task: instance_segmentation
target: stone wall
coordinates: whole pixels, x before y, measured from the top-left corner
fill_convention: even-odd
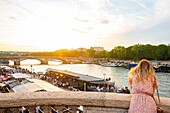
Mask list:
[[[20,93],[16,93],[0,94],[0,113],[3,113],[3,111],[9,109],[15,111],[14,113],[18,113],[18,109],[22,107],[23,106],[27,108],[33,113],[35,112],[35,107],[40,105],[43,109],[44,113],[49,113],[47,112],[51,109],[49,108],[52,107],[59,110],[59,113],[62,113],[62,111],[66,105],[70,108],[72,108],[72,113],[76,113],[77,108],[81,105],[83,106],[84,112],[85,113],[127,113],[128,108],[129,106],[131,95],[129,94],[108,93],[100,92],[81,92],[65,91],[62,91],[58,92],[38,92]],[[162,106],[166,113],[170,113],[170,98],[161,98]]]

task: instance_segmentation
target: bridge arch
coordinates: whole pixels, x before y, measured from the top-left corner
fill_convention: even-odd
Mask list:
[[[40,64],[43,64],[48,65],[48,62],[54,60],[53,58],[47,58],[49,59],[45,58],[22,58],[20,59],[15,59],[11,60],[14,61],[14,65],[20,65],[22,61],[27,60],[36,60],[40,61]]]
[[[41,61],[40,62],[40,64],[48,65],[48,61],[59,60],[63,61],[61,62],[65,64],[66,64],[69,62],[65,60],[64,59],[55,57],[47,56],[43,57],[45,56],[23,56],[25,57],[20,56],[22,57],[9,58],[10,61],[11,59],[14,63],[14,65],[20,65],[21,61],[23,61],[27,59],[33,59]]]
[[[89,58],[77,57],[64,57],[50,56],[2,56],[4,57],[0,57],[0,61],[3,60],[1,61],[10,60],[14,61],[14,65],[20,65],[20,61],[27,59],[36,59],[42,62],[41,63],[41,64],[45,64],[47,65],[49,60],[50,61],[57,59],[61,60],[63,64],[68,64],[72,62],[75,63],[82,63],[82,61],[89,61]]]

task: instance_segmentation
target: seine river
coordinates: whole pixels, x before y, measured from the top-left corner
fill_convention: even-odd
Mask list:
[[[114,83],[118,86],[128,86],[129,88],[127,77],[128,79],[128,75],[129,69],[124,68],[120,67],[106,67],[98,65],[92,64],[59,64],[59,62],[49,62],[49,65],[39,65],[39,61],[34,60],[24,60],[23,62],[22,60],[20,67],[23,68],[27,69],[31,71],[31,70],[35,72],[46,72],[44,71],[48,68],[51,68],[63,70],[68,70],[74,72],[75,72],[83,74],[87,74],[89,75],[98,77],[103,78],[111,78],[111,81],[116,82]],[[156,76],[158,80],[159,88],[159,92],[161,97],[166,97],[170,98],[170,73],[156,73]],[[31,66],[32,64],[32,68]]]

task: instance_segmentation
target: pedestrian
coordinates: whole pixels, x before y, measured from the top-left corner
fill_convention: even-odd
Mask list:
[[[132,95],[130,103],[130,107],[129,108],[128,113],[156,113],[157,111],[157,107],[155,101],[153,97],[154,95],[154,90],[159,87],[158,86],[157,80],[155,76],[155,71],[153,67],[149,61],[145,59],[142,59],[138,64],[138,65],[130,70],[129,73],[128,81],[130,86],[132,90]]]

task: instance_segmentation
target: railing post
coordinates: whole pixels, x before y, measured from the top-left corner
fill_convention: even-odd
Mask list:
[[[30,106],[26,107],[29,111],[31,113],[35,113],[35,106]]]
[[[44,113],[48,113],[49,111],[49,110],[48,106],[40,106],[42,109]]]

